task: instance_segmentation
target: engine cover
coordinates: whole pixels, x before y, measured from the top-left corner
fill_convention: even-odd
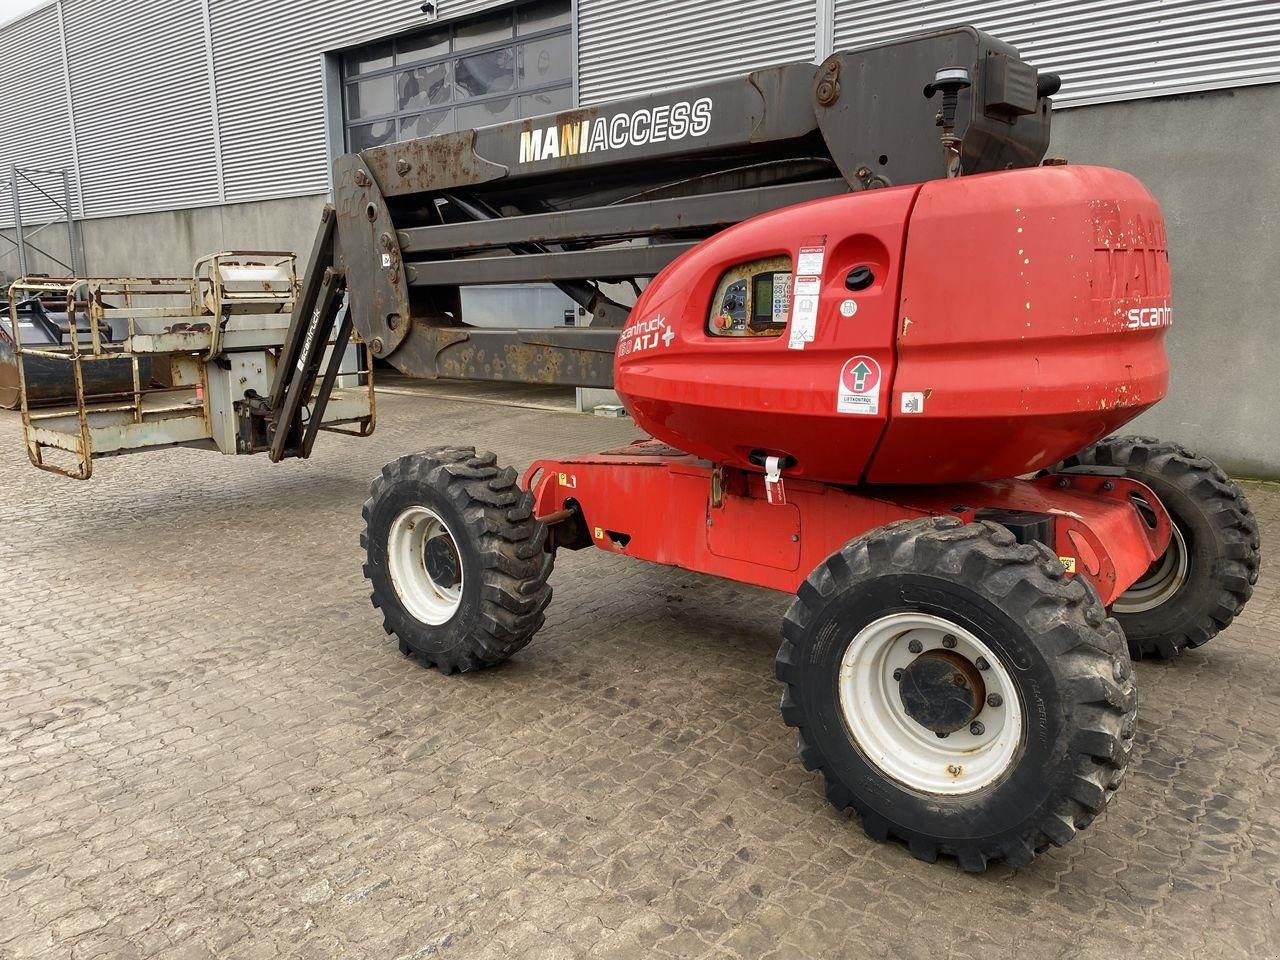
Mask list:
[[[785,474],[838,483],[951,483],[994,479],[1035,472],[1111,432],[1165,396],[1169,374],[1163,339],[1171,321],[1169,272],[1163,219],[1152,195],[1130,174],[1103,168],[1052,165],[857,193],[774,211],[725,230],[679,258],[651,282],[634,309],[615,356],[615,387],[638,425],[660,440],[717,463],[760,468],[767,456],[780,457]]]

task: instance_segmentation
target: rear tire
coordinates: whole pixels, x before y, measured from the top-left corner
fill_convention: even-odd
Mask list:
[[[385,630],[399,638],[401,652],[414,654],[447,675],[502,663],[527,643],[542,625],[552,589],[547,582],[554,558],[545,548],[547,528],[533,517],[533,495],[519,488],[514,469],[497,467],[495,455],[470,448],[445,447],[403,457],[385,465],[361,511],[366,524],[360,540],[368,555],[363,574],[372,582],[371,603],[383,612]]]
[[[919,860],[954,855],[965,870],[978,872],[999,859],[1021,866],[1050,845],[1065,845],[1101,811],[1120,782],[1131,750],[1136,709],[1134,679],[1122,632],[1086,586],[1067,577],[1059,560],[1044,545],[1018,545],[1006,527],[942,517],[897,522],[857,538],[823,562],[805,581],[785,617],[775,672],[785,685],[781,709],[786,723],[797,728],[800,757],[807,769],[823,772],[827,797],[838,809],[856,809],[869,837],[901,840]],[[954,714],[956,690],[967,696],[959,716]],[[922,707],[919,691],[930,690]]]
[[[1123,469],[1125,475],[1150,487],[1170,514],[1175,530],[1170,547],[1139,581],[1114,602],[1110,613],[1121,623],[1134,658],[1154,656],[1168,658],[1205,643],[1230,624],[1251,597],[1260,567],[1260,540],[1258,526],[1243,492],[1213,461],[1195,454],[1178,444],[1145,437],[1113,437],[1091,445],[1053,469],[1098,467]]]

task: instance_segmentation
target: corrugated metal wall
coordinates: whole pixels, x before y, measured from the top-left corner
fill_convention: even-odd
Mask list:
[[[965,23],[981,28],[1016,46],[1022,55],[1041,68],[1062,74],[1064,87],[1054,102],[1060,107],[1251,84],[1280,81],[1280,5],[1273,0],[1048,0],[1044,3],[1009,0],[836,0],[835,44],[839,48],[881,41],[916,32]]]
[[[9,228],[13,223],[9,178],[11,163],[33,168],[70,169],[74,163],[56,7],[48,7],[30,15],[0,31],[0,227]],[[22,191],[24,220],[35,223],[61,216],[56,207],[44,200],[35,189],[27,185]],[[62,185],[46,177],[35,177],[38,184],[46,190]],[[12,246],[0,240],[0,256],[10,254]]]
[[[259,0],[62,0],[85,218],[326,192],[328,185],[328,146],[325,109],[324,52],[429,24],[416,0],[317,0],[289,8]],[[0,182],[7,183],[8,164],[75,166],[56,3],[0,29]],[[501,0],[440,0],[439,18],[461,16],[499,4]],[[0,227],[9,223],[6,188],[0,186]],[[39,137],[23,137],[24,126],[40,130]]]
[[[207,0],[208,4],[226,202],[237,202],[324,192],[328,186],[328,132],[326,128],[324,54],[339,48],[430,25],[417,0],[366,0],[355,5],[347,0],[312,0],[283,17],[281,6],[256,0]],[[456,18],[500,4],[501,0],[441,0],[437,4],[437,20]]]
[[[218,201],[217,174],[201,0],[166,0],[162,8],[147,0],[80,0],[63,4],[85,217],[190,207]]]
[[[760,66],[814,57],[816,12],[820,5],[812,0],[663,0],[659,2],[635,2],[631,0],[578,0],[579,56],[579,100],[583,105],[632,94],[660,91],[708,79],[731,76]]]
[[[78,167],[85,216],[91,217],[325,192],[328,184],[324,52],[426,25],[417,0],[317,0],[287,8],[257,0],[62,0],[76,136],[73,144],[56,3],[0,29],[0,174],[14,161],[30,166]],[[658,0],[577,0],[579,101],[585,103],[679,86],[776,62],[810,58],[832,31],[835,47],[848,47],[954,23],[971,22],[1010,41],[1040,65],[1063,73],[1065,83],[1059,106],[1280,80],[1280,6],[1272,0],[1053,0],[1033,4],[1017,0]],[[440,20],[498,5],[501,0],[440,0]],[[8,203],[0,198],[0,226],[6,223]],[[823,21],[834,5],[834,26]]]
[[[324,52],[425,24],[417,3],[382,0],[353,4],[339,0],[315,0],[293,10],[294,16],[282,17],[279,5],[258,0],[209,0],[226,199],[229,203],[325,191],[328,185],[325,110]],[[443,4],[450,9],[471,9],[480,3]]]

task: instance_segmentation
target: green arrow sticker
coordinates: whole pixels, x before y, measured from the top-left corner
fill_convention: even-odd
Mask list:
[[[866,385],[866,378],[871,372],[871,368],[864,362],[859,362],[851,371],[854,377],[854,384],[853,388],[855,392],[864,392]]]
[[[837,412],[848,414],[878,415],[880,386],[883,378],[880,365],[874,358],[866,355],[859,355],[847,359],[841,368],[837,398]]]

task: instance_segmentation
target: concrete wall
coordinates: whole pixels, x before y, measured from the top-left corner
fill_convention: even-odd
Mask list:
[[[326,199],[324,195],[78,221],[77,227],[88,276],[188,276],[196,258],[223,250],[246,249],[293,251],[299,255],[299,270],[305,269]],[[54,224],[34,237],[32,241],[66,262],[66,226]],[[18,272],[17,255],[4,256],[13,245],[0,240],[0,279],[12,280]],[[32,252],[28,271],[66,276],[66,269]],[[4,230],[0,235],[12,236],[12,230]]]
[[[58,277],[67,276],[70,272],[67,266],[72,263],[70,252],[70,239],[65,221],[44,225],[36,224],[27,226],[23,233],[28,237],[27,252],[27,274],[42,274]],[[15,231],[11,228],[0,229],[0,287],[5,287],[21,274],[15,239]]]
[[[101,276],[152,275],[188,275],[195,258],[221,250],[250,249],[290,251],[298,253],[303,270],[320,222],[320,214],[326,198],[322,195],[270,201],[227,205],[82,221],[80,225],[88,273]]]
[[[1174,292],[1174,321],[1167,340],[1173,370],[1169,397],[1124,429],[1178,441],[1215,459],[1236,476],[1280,479],[1280,188],[1280,84],[1056,111],[1050,155],[1127,170],[1140,178],[1160,201],[1167,221]]]

